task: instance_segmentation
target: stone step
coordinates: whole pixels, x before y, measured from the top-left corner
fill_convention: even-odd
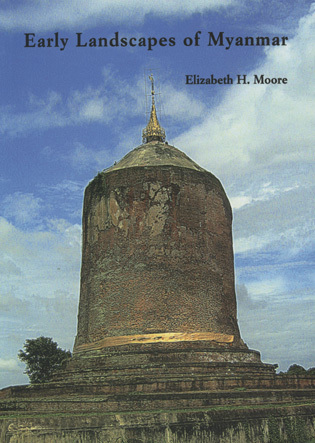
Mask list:
[[[190,409],[210,407],[243,405],[241,406],[296,404],[314,403],[315,397],[315,390],[311,389],[305,390],[257,390],[241,391],[237,390],[231,391],[202,391],[155,393],[151,394],[135,392],[127,394],[107,395],[100,394],[96,396],[93,392],[89,395],[81,395],[77,392],[70,395],[66,395],[61,392],[54,398],[49,395],[49,397],[39,397],[35,398],[29,397],[22,397],[15,399],[9,399],[0,401],[0,409],[4,414],[18,412],[59,413],[102,412],[155,410]]]
[[[259,363],[234,363],[222,362],[218,363],[208,362],[181,362],[155,363],[139,365],[134,364],[129,366],[117,367],[109,365],[99,366],[94,365],[90,362],[81,361],[76,365],[72,364],[64,371],[56,372],[52,381],[69,382],[78,381],[80,380],[85,382],[92,381],[106,382],[108,380],[116,378],[120,383],[124,383],[124,379],[151,380],[162,379],[166,380],[179,378],[183,380],[193,378],[196,380],[204,377],[220,379],[247,378],[254,377],[260,379],[270,377],[274,378],[275,374],[273,365],[267,365]]]
[[[308,378],[280,376],[259,378],[255,377],[218,377],[200,376],[196,379],[194,376],[178,377],[171,377],[167,378],[163,377],[118,377],[110,376],[98,379],[94,374],[88,382],[80,377],[77,381],[74,376],[71,382],[53,382],[42,384],[15,386],[4,389],[0,391],[0,399],[5,399],[10,397],[14,399],[25,397],[31,398],[40,397],[55,397],[61,395],[92,395],[96,397],[100,395],[127,395],[131,393],[146,393],[151,395],[161,392],[169,393],[194,392],[213,392],[215,395],[217,392],[256,391],[265,391],[282,390],[288,392],[299,390],[315,390],[315,379],[310,377]]]

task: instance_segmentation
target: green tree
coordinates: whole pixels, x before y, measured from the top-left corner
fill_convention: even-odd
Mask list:
[[[43,383],[49,381],[49,380],[54,372],[62,367],[65,362],[71,357],[71,352],[62,349],[50,338],[41,336],[35,339],[27,339],[24,344],[23,349],[25,350],[20,350],[17,357],[26,364],[26,369],[24,373],[28,375],[31,383]]]
[[[300,365],[296,364],[294,364],[290,366],[287,372],[288,375],[306,375],[306,371],[305,368]]]

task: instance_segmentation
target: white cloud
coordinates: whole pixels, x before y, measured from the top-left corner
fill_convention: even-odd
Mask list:
[[[101,121],[108,123],[114,118],[118,110],[114,106],[111,113],[109,99],[112,95],[112,91],[111,84],[108,84],[107,90],[104,83],[97,88],[87,87],[85,90],[81,91],[76,90],[69,96],[65,104],[66,108],[65,111],[69,117],[68,125],[70,122],[77,123],[87,121],[87,122],[94,121]]]
[[[6,273],[0,272],[0,304],[1,320],[0,345],[2,356],[3,370],[7,372],[13,368],[18,369],[12,359],[22,347],[26,339],[35,338],[41,335],[53,337],[61,347],[71,349],[76,331],[76,321],[79,292],[79,282],[81,239],[81,227],[60,219],[47,220],[45,230],[34,229],[26,231],[17,227],[0,216],[0,271],[4,268],[12,271]],[[20,368],[21,376],[14,379],[7,374],[4,379],[13,382],[26,382],[25,378],[22,373],[24,369]]]
[[[265,233],[265,235],[259,234],[261,235],[254,235],[236,238],[234,240],[234,253],[238,254],[243,253],[254,252],[262,249],[275,240],[275,236]]]
[[[166,117],[170,117],[175,120],[184,121],[188,121],[189,122],[204,115],[206,111],[206,105],[199,100],[198,100],[190,93],[185,90],[180,90],[168,83],[169,84],[163,85],[163,109]]]
[[[12,137],[25,133],[57,127],[57,128],[87,124],[94,122],[109,126],[118,132],[122,126],[124,130],[119,132],[122,143],[126,133],[134,133],[135,129],[141,133],[137,125],[145,126],[145,119],[144,86],[143,77],[138,75],[126,85],[125,81],[120,77],[119,73],[107,67],[103,69],[103,80],[98,86],[88,86],[81,90],[71,91],[67,97],[55,91],[51,91],[40,97],[31,94],[27,103],[24,104],[24,111],[17,113],[13,107],[0,109],[0,133]],[[178,124],[177,122],[192,123],[201,118],[205,112],[206,108],[205,104],[191,93],[165,81],[163,99],[163,116],[170,118]],[[73,158],[76,167],[80,167],[80,164],[86,164],[88,160],[87,156],[91,155],[90,165],[95,157],[100,157],[97,152],[88,151],[82,144],[77,144],[75,148],[77,156],[77,161]],[[47,146],[42,151],[42,156],[51,157],[52,153],[51,147]],[[149,101],[149,111],[152,106]]]
[[[72,150],[66,155],[64,155],[64,159],[70,163],[73,169],[80,171],[89,169],[94,172],[95,176],[98,171],[102,170],[105,166],[109,166],[114,163],[115,155],[113,151],[109,149],[92,149],[87,147],[81,143],[75,143]]]
[[[301,365],[307,368],[315,366],[314,357],[312,351],[312,338],[315,332],[311,312],[314,312],[314,302],[310,301],[298,300],[290,302],[285,301],[269,304],[268,306],[253,310],[244,309],[240,303],[239,316],[239,320],[242,336],[251,349],[259,350],[262,356],[262,360],[267,363],[275,363],[279,364],[279,369],[283,371],[287,370],[290,365],[296,363]]]
[[[103,69],[103,81],[96,87],[88,86],[82,90],[75,90],[70,92],[68,96],[64,96],[58,92],[54,91],[49,91],[43,96],[39,97],[31,94],[27,103],[24,103],[24,110],[16,113],[14,107],[8,107],[0,108],[0,133],[11,136],[15,136],[25,132],[29,132],[40,129],[44,130],[53,127],[63,127],[79,125],[83,123],[100,122],[107,125],[114,121],[118,124],[128,116],[130,120],[130,110],[132,107],[134,115],[138,116],[141,111],[139,105],[135,106],[135,93],[134,88],[138,89],[138,98],[143,96],[143,91],[139,92],[140,84],[126,88],[123,81],[118,77],[117,73],[113,72],[109,69]],[[50,156],[50,148],[47,146],[43,154]]]
[[[230,198],[230,202],[233,209],[238,209],[252,202],[253,200],[253,198],[249,196],[241,195],[240,196],[232,197]]]
[[[20,192],[16,192],[16,193],[6,196],[3,201],[4,209],[4,216],[9,217],[14,219],[17,224],[21,225],[36,222],[40,211],[41,205],[41,199],[34,197],[31,193],[24,194]]]
[[[303,290],[293,293],[288,292],[277,298],[265,296],[256,301],[254,293],[243,284],[237,286],[238,304],[238,315],[242,338],[245,340],[250,348],[260,351],[262,355],[262,360],[267,363],[276,363],[280,365],[279,369],[283,371],[287,370],[290,365],[295,363],[300,364],[306,368],[314,367],[315,363],[313,352],[312,341],[315,331],[312,315],[314,311],[314,293]]]
[[[40,213],[42,216],[39,220],[41,224],[36,225],[45,231],[45,226],[49,228],[52,219],[66,219],[80,223],[81,219],[81,212],[84,189],[86,182],[81,182],[65,179],[62,181],[52,185],[39,185],[37,190],[42,200],[42,207]],[[58,158],[58,162],[62,161],[64,163],[65,161],[72,164],[71,154],[57,153],[52,152],[49,156],[54,161]]]
[[[0,12],[0,18],[1,28],[5,30],[23,30],[30,28],[37,31],[41,30],[72,29],[78,26],[85,28],[90,25],[94,25],[104,23],[138,23],[142,21],[146,15],[150,13],[160,16],[188,16],[194,13],[221,9],[230,6],[237,5],[239,2],[235,0],[196,0],[192,2],[188,0],[182,0],[180,3],[176,0],[161,0],[158,2],[151,0],[144,2],[137,0],[90,0],[87,2],[84,0],[69,0],[66,2],[62,0],[54,0],[54,2],[40,1],[42,2],[31,0],[27,5],[16,7],[4,7]]]
[[[71,164],[74,169],[83,169],[95,163],[95,156],[94,151],[90,150],[80,143],[76,143],[73,151],[69,157]]]
[[[102,120],[102,119],[104,112],[104,104],[102,100],[100,99],[93,99],[95,100],[90,100],[86,103],[85,103],[81,112],[83,117],[89,120]]]
[[[240,254],[243,259],[247,257],[247,260],[254,259],[254,254],[265,254],[265,260],[272,256],[278,260],[282,264],[283,261],[299,260],[300,254],[309,254],[313,250],[315,243],[315,227],[312,221],[307,221],[301,216],[300,224],[293,228],[289,229],[283,229],[281,233],[273,229],[273,220],[270,220],[270,227],[266,232],[260,231],[255,235],[246,235],[238,237],[234,233],[234,250],[235,254]],[[278,217],[278,222],[280,218],[285,218],[284,213]],[[253,209],[253,219],[257,215]],[[250,223],[247,223],[248,229],[251,230]],[[274,270],[278,265],[274,264]],[[241,226],[244,231],[245,227]],[[236,224],[236,231],[238,226]]]
[[[1,274],[10,275],[21,275],[21,269],[9,258],[3,257],[5,258],[0,258],[0,276]],[[0,302],[1,304],[1,300]]]
[[[277,277],[269,278],[268,277],[260,280],[261,281],[255,281],[247,283],[247,287],[250,293],[254,294],[255,299],[266,298],[274,300],[273,296],[276,294],[279,298],[279,295],[283,294],[286,288],[286,284],[284,279],[281,275]]]
[[[11,371],[15,372],[19,370],[18,362],[16,360],[12,359],[4,359],[0,358],[0,370],[7,371]]]
[[[264,308],[267,304],[266,300],[258,300],[254,299],[250,296],[247,288],[245,284],[238,284],[240,285],[236,285],[236,291],[237,295],[238,307],[244,310],[244,311],[249,310],[256,310]]]
[[[54,291],[63,290],[73,293],[74,283],[74,274],[76,278],[79,269],[80,253],[81,229],[79,225],[73,225],[63,220],[52,220],[48,228],[44,230],[22,231],[0,216],[0,238],[1,248],[0,257],[1,261],[11,260],[21,272],[17,275],[8,274],[1,277],[1,287],[3,292],[8,294],[14,292],[14,297],[24,300],[35,295],[48,297],[53,297]],[[73,274],[73,279],[69,278]]]
[[[312,8],[309,14],[301,20],[295,36],[290,39],[287,47],[271,48],[266,51],[264,61],[251,72],[247,73],[248,79],[252,81],[254,74],[270,77],[285,77],[289,80],[287,85],[260,85],[256,84],[244,85],[232,85],[218,106],[212,109],[203,122],[185,132],[175,139],[174,143],[192,154],[196,160],[219,175],[224,176],[228,174],[240,175],[247,171],[271,167],[277,167],[281,164],[313,160],[315,109],[313,105],[315,98],[315,86],[312,73],[315,69],[315,50],[313,29],[315,21],[315,8]]]
[[[50,190],[58,193],[58,195],[62,194],[66,194],[68,199],[71,195],[79,193],[83,195],[84,185],[81,183],[69,180],[64,180],[63,182],[59,183],[48,188],[47,187],[45,191]]]
[[[16,113],[12,107],[0,109],[0,123],[1,125],[0,134],[7,134],[11,136],[15,136],[25,132],[31,131],[35,129],[46,129],[52,127],[63,127],[67,125],[72,124],[69,116],[65,115],[59,104],[57,110],[57,104],[52,104],[49,99],[44,103],[39,103],[36,105],[32,104],[30,109],[27,109],[23,112]]]
[[[286,187],[282,187],[280,186],[276,187],[270,182],[262,184],[256,191],[256,195],[244,195],[244,193],[233,197],[230,197],[230,201],[232,208],[236,210],[241,208],[246,205],[259,201],[271,200],[274,196],[279,195],[286,192],[291,191],[300,187],[299,185],[290,186]]]
[[[14,107],[6,108],[2,108],[0,114],[0,120],[1,126],[0,133],[11,136],[15,136],[25,132],[29,132],[40,129],[44,130],[53,127],[62,127],[74,125],[84,122],[89,122],[96,119],[105,119],[104,115],[100,116],[96,116],[96,110],[92,116],[92,99],[85,92],[82,99],[81,94],[77,91],[73,93],[66,99],[55,91],[51,91],[44,97],[38,97],[31,95],[28,103],[25,104],[25,109],[16,114]],[[46,154],[49,155],[49,148],[46,148]],[[88,108],[90,102],[90,112]]]
[[[310,249],[315,242],[314,215],[315,211],[314,192],[314,186],[306,187],[300,186],[284,189],[281,193],[281,188],[270,188],[273,192],[267,192],[263,189],[259,196],[256,199],[252,197],[249,203],[236,210],[234,214],[234,246],[235,252],[240,253],[266,248],[278,251],[279,255],[283,250],[288,257],[308,248]]]

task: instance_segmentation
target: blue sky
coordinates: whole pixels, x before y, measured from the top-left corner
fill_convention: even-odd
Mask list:
[[[314,333],[314,133],[315,4],[308,1],[221,0],[169,1],[154,2],[98,0],[15,1],[1,0],[0,5],[0,307],[1,324],[0,386],[25,383],[29,380],[23,373],[24,365],[18,361],[17,354],[26,339],[43,335],[51,337],[63,347],[71,350],[75,336],[80,272],[82,199],[85,186],[95,175],[141,143],[141,130],[146,126],[144,73],[153,69],[160,87],[159,104],[161,121],[169,141],[220,179],[231,201],[234,215],[233,227],[239,324],[243,338],[250,348],[260,351],[264,362],[278,363],[282,371],[295,362],[309,368],[315,364],[312,348]],[[171,47],[138,47],[77,48],[75,44],[78,31],[86,41],[92,37],[135,37],[175,38],[176,44]],[[251,80],[254,74],[288,78],[287,85],[185,85],[185,74],[198,74],[202,77],[246,74]],[[217,34],[222,31],[227,36],[289,36],[288,45],[281,47],[208,47],[208,31]],[[69,39],[63,52],[58,48],[25,48],[25,33],[35,33],[35,39],[53,37],[56,31],[60,37]],[[185,37],[192,37],[201,30],[199,46],[186,47],[182,42]]]

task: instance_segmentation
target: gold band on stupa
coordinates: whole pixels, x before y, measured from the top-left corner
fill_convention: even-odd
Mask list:
[[[234,340],[234,336],[229,334],[209,332],[183,333],[173,333],[142,334],[138,335],[118,336],[107,337],[96,342],[83,344],[76,347],[76,352],[80,352],[94,350],[98,350],[103,348],[117,346],[135,344],[162,343],[187,342],[203,341],[214,342],[221,344],[231,344]]]

